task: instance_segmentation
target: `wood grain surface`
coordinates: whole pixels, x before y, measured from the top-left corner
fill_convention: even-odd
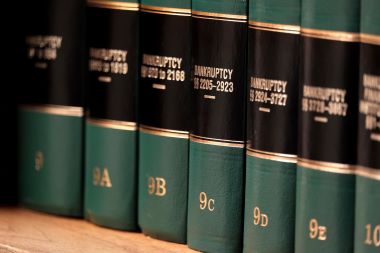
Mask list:
[[[12,207],[0,207],[0,253],[99,253],[157,253],[161,252],[174,253],[192,253],[196,252],[183,245],[161,241],[147,237],[140,233],[135,233],[119,231],[103,228],[96,226],[83,220],[67,218],[40,213],[20,208]]]

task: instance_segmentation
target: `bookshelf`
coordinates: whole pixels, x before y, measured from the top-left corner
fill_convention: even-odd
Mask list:
[[[158,240],[147,237],[140,233],[136,233],[113,230],[99,227],[80,219],[74,219],[50,215],[16,207],[0,207],[0,253],[30,253],[55,252],[74,253],[78,252],[85,253],[95,253],[99,252],[116,253],[164,252],[173,253],[192,253],[197,252],[190,249],[185,245],[177,244]]]

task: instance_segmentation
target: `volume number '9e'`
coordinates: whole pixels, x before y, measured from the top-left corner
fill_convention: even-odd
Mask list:
[[[322,240],[321,241],[327,240],[327,230],[326,226],[321,226],[319,225],[317,220],[315,219],[311,219],[309,223],[309,231],[310,229],[309,236],[312,239]]]

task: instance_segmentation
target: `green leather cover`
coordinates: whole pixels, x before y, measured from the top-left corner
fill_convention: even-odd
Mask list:
[[[325,172],[319,171],[298,166],[297,177],[297,187],[296,208],[297,212],[296,227],[296,238],[302,238],[302,240],[297,240],[295,252],[304,252],[306,248],[308,253],[318,252],[331,253],[344,253],[353,251],[353,247],[352,243],[354,239],[353,233],[348,233],[354,227],[354,213],[355,193],[355,175],[351,174],[344,174]],[[312,239],[310,228],[310,223],[312,219],[316,219],[318,226],[318,234],[316,238]],[[325,235],[327,239],[323,240],[324,235],[320,232],[319,227],[324,227],[327,229]]]
[[[47,113],[19,109],[19,199],[22,205],[35,209],[56,214],[79,217],[82,216],[82,150],[83,118],[79,117],[55,115]]]
[[[242,208],[244,185],[244,148],[225,147],[194,142],[190,140],[189,188],[188,231],[188,240],[191,248],[202,250],[204,252],[216,252],[220,253],[241,252],[242,228]],[[203,192],[207,195],[207,202],[214,199],[214,203],[210,206],[213,211],[211,211],[206,207],[203,211],[200,207],[200,193]]]
[[[247,155],[246,170],[246,179],[244,227],[244,252],[294,252],[294,232],[293,234],[295,219],[295,196],[296,174],[296,164],[292,163],[282,162],[259,158]],[[261,215],[267,215],[267,220]],[[256,215],[253,213],[256,207]]]
[[[139,197],[138,222],[144,234],[160,239],[182,243],[186,243],[187,200],[188,170],[188,147],[189,143],[188,139],[168,137],[145,133],[140,131],[139,150]],[[164,196],[149,193],[149,178],[160,178],[165,180],[165,186],[166,192]]]
[[[380,2],[376,0],[361,0],[361,10],[360,29],[361,33],[380,35],[380,16],[379,14]]]
[[[197,11],[207,12],[214,13],[230,14],[235,15],[247,15],[247,1],[245,0],[193,0],[192,3],[192,10]]]
[[[354,32],[358,32],[360,24],[360,0],[333,0],[335,1],[327,0],[302,0],[302,7],[301,24],[302,28],[306,28],[337,31]]]
[[[86,154],[85,183],[85,203],[84,208],[86,220],[87,219],[96,224],[113,228],[127,230],[137,230],[137,131],[122,130],[97,126],[87,122],[86,127]],[[94,177],[95,169],[100,169],[100,177],[104,177],[105,168],[112,186],[101,186],[99,182]]]
[[[365,177],[361,176],[357,176],[356,181],[356,207],[357,207],[355,215],[355,248],[354,253],[374,253],[379,252],[380,248],[380,217],[379,213],[380,195],[380,181],[378,180]]]
[[[186,9],[190,9],[191,7],[191,1],[185,0],[187,1],[181,0],[141,0],[141,4],[144,5],[154,6],[163,7],[175,8]]]
[[[278,0],[250,0],[249,9],[249,21],[256,21],[269,23],[278,24],[299,25],[300,21],[300,0],[290,0],[286,1]]]

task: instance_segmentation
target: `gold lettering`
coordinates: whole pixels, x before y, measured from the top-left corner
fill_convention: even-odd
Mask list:
[[[149,177],[148,180],[148,194],[151,195],[155,195],[159,197],[162,197],[166,195],[166,181],[164,178],[158,177]]]
[[[261,211],[259,207],[255,207],[253,210],[253,224],[256,226],[267,227],[269,222],[268,215],[266,214],[261,213]]]
[[[201,192],[199,195],[200,209],[203,210],[207,210],[211,212],[213,212],[215,208],[215,200],[213,199],[208,199],[207,194],[205,192]]]
[[[110,177],[108,168],[105,167],[102,171],[99,167],[95,167],[93,170],[93,185],[95,186],[99,186],[107,188],[111,188],[112,186],[111,178]]]
[[[321,241],[327,240],[327,228],[324,226],[319,226],[318,221],[315,219],[311,219],[309,223],[309,237],[312,239],[322,240]]]
[[[36,171],[40,171],[43,168],[44,164],[44,156],[42,152],[43,151],[37,151],[35,154],[35,169]]]
[[[373,245],[376,247],[380,247],[380,225],[375,226],[375,227],[372,232],[372,226],[371,224],[367,224],[366,227],[366,238],[364,242],[364,244],[369,245]]]
[[[107,73],[116,74],[126,75],[128,72],[128,66],[127,59],[128,51],[116,49],[96,48],[90,48],[89,51],[90,58],[89,61],[89,70],[91,71]]]
[[[165,179],[157,177],[156,178],[156,195],[161,197],[166,195],[166,183]]]
[[[62,40],[64,39],[60,36],[50,35],[45,36],[39,35],[35,36],[27,36],[26,39],[26,43],[28,47],[27,51],[27,55],[29,59],[36,59],[41,60],[52,61],[56,59],[58,55],[57,53],[57,49],[60,49],[62,45]]]
[[[104,168],[102,178],[100,184],[102,186],[107,188],[111,188],[112,186],[111,180],[109,174],[108,168]]]
[[[184,82],[186,77],[185,69],[184,71],[182,64],[183,59],[182,58],[166,56],[143,54],[141,69],[140,74],[142,78],[148,78],[152,79],[172,81],[179,82]],[[159,87],[161,84],[152,87],[155,88]],[[164,90],[159,88],[157,89],[163,90]]]

